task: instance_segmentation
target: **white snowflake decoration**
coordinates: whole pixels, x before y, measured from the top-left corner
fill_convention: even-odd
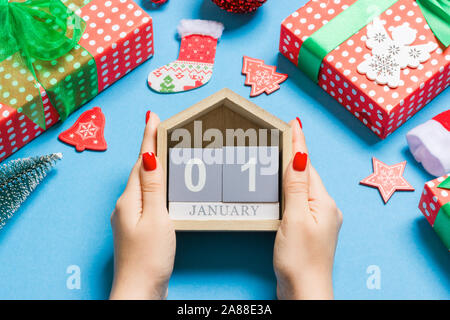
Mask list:
[[[389,87],[394,88],[398,87],[400,80],[400,70],[407,67],[416,68],[422,63],[426,61],[430,58],[430,53],[437,48],[437,44],[432,42],[414,46],[410,46],[416,38],[417,30],[410,28],[408,23],[404,23],[403,25],[393,28],[392,33],[393,41],[386,31],[381,20],[377,17],[373,22],[367,26],[367,36],[366,45],[373,53],[357,66],[357,71],[362,74],[366,74],[366,77],[371,80],[375,80],[378,84],[383,85],[387,84]]]
[[[257,70],[254,79],[259,87],[260,86],[270,85],[271,76],[267,70],[263,70],[263,71],[258,70],[258,72]]]
[[[91,138],[95,138],[98,130],[98,127],[92,122],[94,121],[90,121],[85,123],[80,123],[79,126],[78,130],[76,132],[82,139],[83,140]]]

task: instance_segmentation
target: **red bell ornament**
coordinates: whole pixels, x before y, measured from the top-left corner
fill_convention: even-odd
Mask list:
[[[59,139],[65,143],[74,146],[78,152],[84,151],[86,149],[98,151],[103,151],[107,149],[107,144],[104,138],[104,133],[105,119],[104,115],[99,107],[95,107],[92,109],[82,113],[73,126],[59,135]]]

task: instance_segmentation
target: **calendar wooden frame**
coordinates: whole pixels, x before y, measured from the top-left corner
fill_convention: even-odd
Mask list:
[[[190,131],[189,125],[195,120],[200,119],[208,122],[210,125],[217,121],[217,127],[224,126],[228,126],[221,114],[215,114],[211,111],[218,110],[221,106],[230,114],[225,117],[230,118],[227,124],[240,125],[245,130],[250,127],[254,126],[257,128],[278,129],[280,134],[279,137],[280,167],[279,176],[279,188],[280,218],[284,208],[284,196],[282,191],[283,181],[283,175],[292,156],[292,135],[290,126],[285,122],[260,107],[237,94],[229,89],[225,88],[160,123],[157,132],[157,153],[158,159],[167,175],[168,161],[168,150],[171,143],[168,139],[171,131],[177,128],[188,128]],[[176,230],[191,231],[276,231],[280,224],[280,219],[274,220],[173,220]]]

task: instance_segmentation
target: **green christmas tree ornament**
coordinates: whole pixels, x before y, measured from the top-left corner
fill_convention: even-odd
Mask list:
[[[0,229],[4,226],[6,222],[19,208],[22,204],[52,169],[57,161],[63,158],[61,152],[48,155],[26,158],[14,160],[7,163],[0,167]]]

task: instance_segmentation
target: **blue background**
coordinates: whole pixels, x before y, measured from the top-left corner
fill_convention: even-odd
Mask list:
[[[414,160],[408,151],[405,136],[407,131],[448,108],[450,101],[450,91],[446,90],[387,139],[382,142],[367,128],[278,53],[280,22],[307,1],[270,0],[254,14],[241,16],[223,12],[209,0],[171,1],[156,9],[146,0],[138,3],[153,17],[155,33],[155,56],[108,89],[72,115],[66,122],[55,126],[12,156],[8,160],[63,151],[64,158],[0,232],[0,299],[103,299],[108,297],[113,275],[113,242],[109,219],[116,200],[123,190],[130,170],[137,157],[144,127],[145,112],[150,109],[164,120],[226,86],[244,97],[249,97],[250,88],[245,86],[241,71],[243,54],[265,60],[266,64],[277,65],[278,71],[290,75],[277,93],[251,98],[254,102],[287,122],[298,115],[302,120],[311,158],[329,191],[344,214],[344,221],[336,254],[334,278],[335,297],[339,299],[409,299],[450,299],[450,256],[417,207],[424,183],[432,178]],[[169,298],[228,299],[276,299],[276,285],[272,263],[274,233],[215,233],[178,233],[175,269],[170,283]],[[227,28],[218,46],[213,77],[209,83],[200,89],[173,95],[162,95],[151,91],[146,84],[147,74],[152,70],[177,58],[180,43],[175,36],[177,23],[183,18],[196,18],[222,21]],[[73,148],[58,141],[58,134],[71,126],[82,112],[99,105],[106,116],[105,134],[109,149],[103,153],[87,151],[78,154]],[[408,161],[404,176],[417,190],[413,192],[396,192],[386,206],[376,189],[361,186],[357,183],[372,172],[372,155],[389,164]],[[77,264],[81,269],[81,290],[69,290],[66,286],[66,268]],[[366,268],[375,264],[381,269],[381,290],[368,290]]]

